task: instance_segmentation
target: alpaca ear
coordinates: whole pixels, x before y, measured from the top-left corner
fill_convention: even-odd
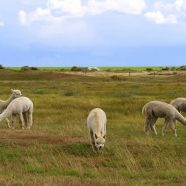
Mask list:
[[[96,133],[95,132],[95,137],[97,140],[98,137]]]

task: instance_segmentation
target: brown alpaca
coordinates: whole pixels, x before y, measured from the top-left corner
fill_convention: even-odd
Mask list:
[[[176,129],[176,119],[184,125],[186,125],[186,118],[185,118],[171,105],[167,103],[159,101],[152,101],[145,104],[142,110],[142,113],[145,117],[145,121],[144,130],[147,134],[150,128],[157,136],[157,130],[156,132],[155,124],[158,118],[165,118],[164,125],[162,128],[162,135],[164,135],[164,131],[169,125],[174,132],[174,135],[177,136]]]
[[[173,100],[169,103],[176,108],[179,112],[186,112],[186,98],[177,98]]]

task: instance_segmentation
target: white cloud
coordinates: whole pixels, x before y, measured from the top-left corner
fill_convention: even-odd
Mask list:
[[[19,11],[19,17],[20,23],[24,25],[28,25],[32,23],[33,22],[60,22],[61,20],[61,18],[56,17],[52,15],[50,10],[48,9],[38,8],[33,12],[28,13],[25,11]]]
[[[167,16],[163,15],[160,11],[155,11],[153,12],[149,12],[145,13],[145,17],[150,20],[153,21],[158,24],[175,24],[177,23],[177,19],[175,15],[171,14],[169,15],[165,15]]]
[[[61,13],[65,15],[66,13],[66,15],[75,16],[80,17],[78,16],[83,16],[84,14],[84,8],[81,3],[81,0],[48,0],[47,6],[49,10],[51,10],[60,14],[61,14]]]
[[[22,25],[23,23],[23,25],[27,23],[28,20],[26,19],[28,19],[27,14],[25,11],[19,11],[19,19],[21,23]]]
[[[100,14],[107,11],[116,11],[121,13],[132,14],[141,14],[146,7],[144,0],[124,0],[126,1],[120,0],[104,0],[100,1],[96,0],[89,0],[87,8],[88,8],[88,12],[92,14]]]
[[[185,21],[186,19],[186,0],[175,0],[175,1],[171,3],[167,3],[162,1],[158,1],[154,3],[153,7],[153,11],[147,12],[145,13],[145,17],[152,21],[153,21],[158,24],[173,24]]]
[[[64,19],[71,18],[75,18],[84,17],[88,15],[96,15],[101,14],[108,11],[113,11],[121,13],[130,14],[142,14],[142,13],[146,7],[145,1],[143,0],[87,0],[87,2],[82,4],[82,0],[48,0],[48,1],[45,8],[37,8],[35,11],[31,12],[20,11],[19,13],[19,17],[20,23],[24,25],[39,21],[54,23],[63,21]]]

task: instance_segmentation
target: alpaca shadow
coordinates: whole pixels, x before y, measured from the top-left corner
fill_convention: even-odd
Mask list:
[[[114,149],[108,148],[107,147],[100,151],[94,151],[91,145],[86,143],[74,143],[72,144],[66,144],[62,145],[62,148],[65,153],[77,156],[90,157],[96,157],[100,155],[109,156],[111,155],[112,156],[115,154],[113,150]]]
[[[62,148],[65,153],[77,156],[81,156],[85,157],[96,156],[96,153],[93,152],[91,145],[90,145],[86,143],[74,143],[70,144],[66,144],[62,145]]]

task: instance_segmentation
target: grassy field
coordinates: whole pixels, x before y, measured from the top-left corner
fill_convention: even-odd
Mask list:
[[[106,71],[144,71],[148,69],[159,71],[162,70],[163,67],[159,66],[134,66],[136,67],[130,66],[121,67],[117,66],[101,66],[97,68],[101,69],[99,70]],[[36,67],[40,70],[45,71],[68,71],[73,67]],[[17,71],[21,69],[21,67],[9,67],[8,69],[16,70]],[[175,68],[177,68],[176,66]]]
[[[0,70],[0,97],[3,101],[8,98],[11,88],[20,89],[24,95],[30,97],[33,101],[35,106],[34,113],[34,123],[31,130],[21,130],[18,121],[15,129],[7,129],[5,121],[0,124],[0,185],[63,185],[78,186],[76,185],[97,186],[125,186],[162,185],[176,186],[186,185],[186,158],[185,154],[186,144],[186,128],[179,123],[177,125],[178,129],[177,131],[179,137],[175,138],[171,130],[167,130],[164,138],[160,135],[163,119],[157,122],[158,137],[152,134],[148,136],[144,134],[143,129],[144,118],[141,114],[141,109],[146,102],[153,100],[159,100],[168,102],[177,97],[185,97],[186,89],[186,74],[180,73],[170,75],[150,76],[150,75],[113,78],[109,75],[103,77],[71,74],[65,74],[61,72],[29,71],[22,72],[16,71]],[[90,110],[96,107],[101,107],[106,113],[108,118],[106,146],[101,153],[93,153],[90,145],[86,125],[86,119]]]

